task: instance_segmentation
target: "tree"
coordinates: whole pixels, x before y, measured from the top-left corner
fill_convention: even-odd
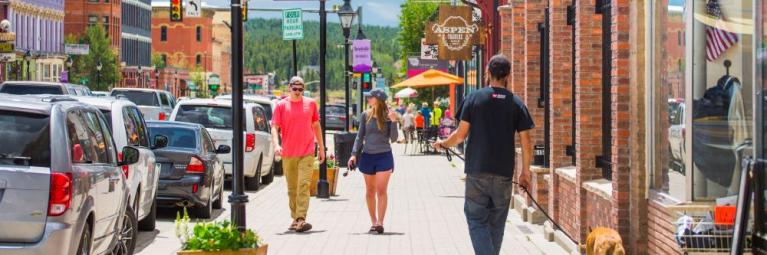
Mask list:
[[[438,9],[438,5],[436,3],[428,2],[421,2],[413,0],[406,0],[401,6],[399,39],[400,51],[400,59],[405,63],[407,63],[407,57],[414,53],[420,52],[421,40],[424,36],[424,31],[426,23],[431,19]],[[405,64],[400,68],[400,72],[405,72],[407,67]]]
[[[202,86],[204,85],[205,77],[205,72],[199,65],[195,67],[195,68],[191,74],[190,77],[192,81],[196,86],[196,93],[197,91],[196,97],[199,98],[207,98],[209,93],[208,92],[207,86]]]
[[[164,60],[162,55],[157,53],[152,53],[151,60],[152,65],[159,69],[162,69],[166,67],[166,64]]]
[[[80,43],[88,44],[90,50],[88,55],[80,56],[73,59],[73,66],[72,83],[83,82],[92,90],[97,91],[107,91],[120,80],[121,76],[116,50],[111,47],[110,39],[107,36],[102,26],[91,26],[86,31],[85,35],[79,39]],[[70,35],[65,39],[70,42],[77,40],[75,36]],[[99,63],[102,67],[101,71],[96,70]],[[88,80],[86,82],[83,78]]]

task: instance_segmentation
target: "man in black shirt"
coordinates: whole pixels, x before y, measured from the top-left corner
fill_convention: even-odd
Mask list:
[[[528,131],[534,128],[534,123],[526,107],[519,97],[515,96],[506,88],[510,71],[510,61],[500,54],[491,58],[486,70],[489,75],[489,86],[474,92],[467,97],[458,113],[458,117],[461,121],[457,130],[444,141],[438,141],[433,145],[436,149],[453,147],[467,138],[465,174],[466,172],[465,204],[464,208],[475,253],[479,255],[499,254],[510,204],[515,162],[515,134],[520,133],[523,161],[519,184],[525,188],[529,187],[529,171],[532,155],[532,147]]]

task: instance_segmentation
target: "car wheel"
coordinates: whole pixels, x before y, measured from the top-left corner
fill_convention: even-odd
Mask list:
[[[150,210],[150,211],[145,218],[138,223],[138,229],[141,231],[151,231],[155,229],[156,225],[156,199],[155,199],[152,204]]]
[[[269,184],[273,182],[274,178],[274,167],[275,163],[273,162],[269,170],[268,169],[269,173],[265,176],[261,178],[263,179],[261,180],[263,184]]]
[[[211,195],[208,200],[206,204],[203,206],[199,206],[195,208],[195,215],[199,218],[209,219],[212,215],[212,205],[213,201],[210,199],[212,199],[212,195]],[[209,192],[212,193],[212,192],[213,191]]]
[[[117,240],[112,252],[113,255],[133,255],[135,247],[135,243],[137,236],[137,219],[134,212],[132,208],[127,207],[123,215],[123,221],[121,226],[117,233]]]
[[[90,255],[91,253],[91,235],[90,224],[86,224],[84,227],[79,243],[76,255]]]
[[[247,190],[257,190],[260,188],[261,174],[261,169],[262,157],[260,157],[257,165],[257,169],[255,175],[252,177],[245,177],[245,185]]]
[[[213,203],[212,208],[215,209],[222,209],[223,193],[223,184],[222,184],[218,192],[218,197]]]
[[[283,175],[282,160],[278,161],[276,161],[274,167],[273,166],[274,174],[277,175],[281,176]]]

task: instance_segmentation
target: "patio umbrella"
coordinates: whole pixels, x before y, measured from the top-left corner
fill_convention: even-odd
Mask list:
[[[410,88],[406,88],[401,90],[395,94],[395,98],[413,98],[418,96],[418,92],[414,89]]]

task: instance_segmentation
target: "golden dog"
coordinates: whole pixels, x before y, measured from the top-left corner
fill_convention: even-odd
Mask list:
[[[591,231],[587,238],[585,246],[581,244],[581,248],[585,250],[587,255],[625,255],[625,250],[622,244],[622,239],[617,231],[603,227],[597,227]]]

